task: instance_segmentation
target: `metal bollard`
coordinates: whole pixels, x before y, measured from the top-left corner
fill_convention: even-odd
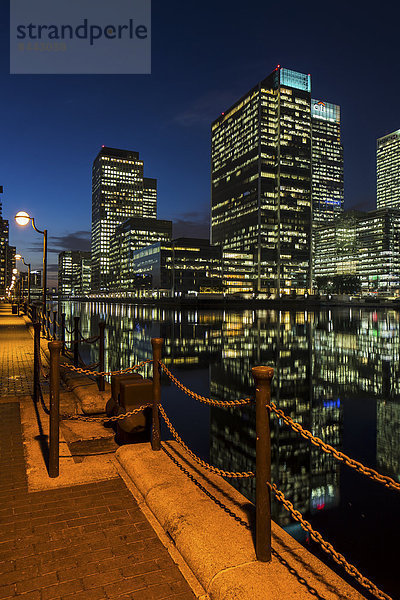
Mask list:
[[[49,309],[45,312],[47,312],[46,319],[46,339],[50,340],[50,325],[51,327],[50,309]]]
[[[60,354],[62,347],[62,341],[54,341],[48,343],[50,354],[50,420],[49,443],[49,477],[56,478],[59,474],[59,407],[60,385]]]
[[[62,351],[62,355],[65,355],[65,313],[62,313],[61,316],[61,325],[60,338],[63,344]]]
[[[105,331],[106,323],[100,320],[99,325],[99,371],[104,373],[105,369]],[[105,391],[105,378],[103,374],[98,377],[98,387],[99,391]]]
[[[152,417],[152,429],[151,444],[152,450],[157,451],[161,450],[161,439],[160,428],[159,411],[158,406],[161,400],[160,368],[159,362],[161,359],[161,353],[163,342],[163,338],[152,338],[151,342],[153,350],[153,390],[152,397],[153,395]]]
[[[42,333],[42,334],[44,338],[46,333],[45,328],[45,314],[42,308],[40,310],[40,318]]]
[[[57,311],[53,311],[53,336],[55,340],[57,337]]]
[[[256,556],[258,561],[269,562],[271,559],[271,506],[270,489],[267,484],[271,482],[271,455],[270,432],[270,418],[268,406],[270,405],[271,399],[271,382],[274,372],[273,368],[265,366],[261,366],[252,368],[252,374],[254,378],[256,386]]]
[[[74,359],[73,357],[74,362],[74,366],[79,366],[79,317],[74,317],[74,353],[73,351]]]
[[[40,386],[40,355],[39,357],[40,349],[40,336],[41,326],[40,322],[36,322],[33,324],[34,334],[34,362],[33,385],[33,398],[35,403],[39,402]]]

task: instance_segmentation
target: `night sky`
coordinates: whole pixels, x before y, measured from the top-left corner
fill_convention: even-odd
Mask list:
[[[312,75],[312,97],[339,104],[342,110],[342,132],[345,161],[345,208],[374,209],[376,193],[375,156],[376,139],[400,127],[399,106],[400,93],[398,25],[393,2],[379,2],[379,14],[369,11],[365,3],[357,2],[273,2],[248,0],[239,2],[152,0],[152,74],[116,76],[9,75],[9,4],[3,0],[0,5],[0,78],[1,134],[0,185],[4,186],[3,215],[10,220],[10,242],[36,267],[40,267],[42,238],[31,229],[16,228],[13,217],[18,210],[25,210],[35,216],[37,227],[49,229],[50,262],[54,264],[62,249],[89,249],[91,218],[91,167],[101,145],[137,150],[145,164],[145,176],[157,178],[159,187],[158,217],[175,221],[174,235],[206,236],[208,232],[210,197],[210,123],[226,108],[274,69],[277,64]]]

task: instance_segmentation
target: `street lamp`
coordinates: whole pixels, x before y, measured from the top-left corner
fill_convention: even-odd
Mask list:
[[[15,217],[16,223],[21,226],[26,226],[31,222],[33,228],[37,232],[43,235],[43,288],[43,292],[42,309],[43,319],[46,314],[46,299],[47,277],[47,228],[42,231],[38,229],[35,225],[34,218],[29,216],[29,214],[24,211],[19,211]]]
[[[30,298],[31,278],[31,265],[30,263],[26,263],[24,259],[20,254],[16,254],[15,257],[16,260],[22,260],[23,264],[28,267],[28,294],[27,298],[28,306],[30,306]]]

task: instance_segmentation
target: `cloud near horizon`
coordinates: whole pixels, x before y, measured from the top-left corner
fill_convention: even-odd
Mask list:
[[[195,211],[183,213],[182,217],[173,222],[173,238],[184,237],[206,238],[209,239],[210,231],[210,223],[209,214],[205,212]]]
[[[90,251],[91,239],[91,232],[86,230],[81,230],[60,236],[50,236],[48,243],[48,253],[58,254],[63,251],[68,250],[73,250]],[[43,247],[42,241],[35,241],[32,246],[28,250],[31,252],[41,252]]]

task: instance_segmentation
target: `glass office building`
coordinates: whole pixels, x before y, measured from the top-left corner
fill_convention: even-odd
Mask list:
[[[58,292],[60,297],[68,298],[69,297],[81,297],[89,294],[91,287],[91,253],[83,251],[64,251],[59,254],[58,267]]]
[[[324,226],[318,227],[315,232],[315,278],[322,277],[333,277],[337,275],[356,275],[360,281],[362,293],[400,295],[400,209],[383,208],[366,213],[354,211],[344,214],[334,221]]]
[[[211,245],[208,239],[186,238],[178,238],[168,243],[162,242],[140,249],[132,254],[131,265],[131,271],[136,279],[136,283],[140,283],[139,276],[148,282],[148,288],[162,295],[171,297],[210,294],[253,293],[255,286],[255,271],[253,254],[233,251],[223,251],[221,247],[216,245]]]
[[[154,218],[130,218],[116,228],[116,232],[110,243],[110,260],[111,268],[110,289],[116,292],[125,292],[137,289],[137,285],[140,280],[135,272],[134,264],[132,261],[135,251],[145,247],[150,246],[158,242],[169,242],[172,237],[172,221],[162,220]]]
[[[400,129],[394,132],[378,139],[377,142],[377,207],[382,208],[387,207],[400,208]]]
[[[313,213],[313,223],[319,225],[332,220],[343,212],[344,192],[343,149],[341,142],[340,117],[340,106],[323,101],[311,99],[312,132],[312,191]]]
[[[312,225],[311,192],[312,133],[311,120],[311,76],[278,67],[272,74],[258,84],[215,120],[212,125],[212,170],[211,229],[212,243],[220,245],[226,250],[245,252],[255,252],[257,271],[257,290],[273,294],[296,292],[303,293],[311,287],[311,229]]]
[[[96,292],[107,292],[110,284],[110,241],[114,236],[117,227],[130,217],[156,218],[157,208],[157,188],[155,180],[145,179],[143,175],[143,162],[139,157],[139,152],[102,147],[93,164],[92,177],[92,289]]]

